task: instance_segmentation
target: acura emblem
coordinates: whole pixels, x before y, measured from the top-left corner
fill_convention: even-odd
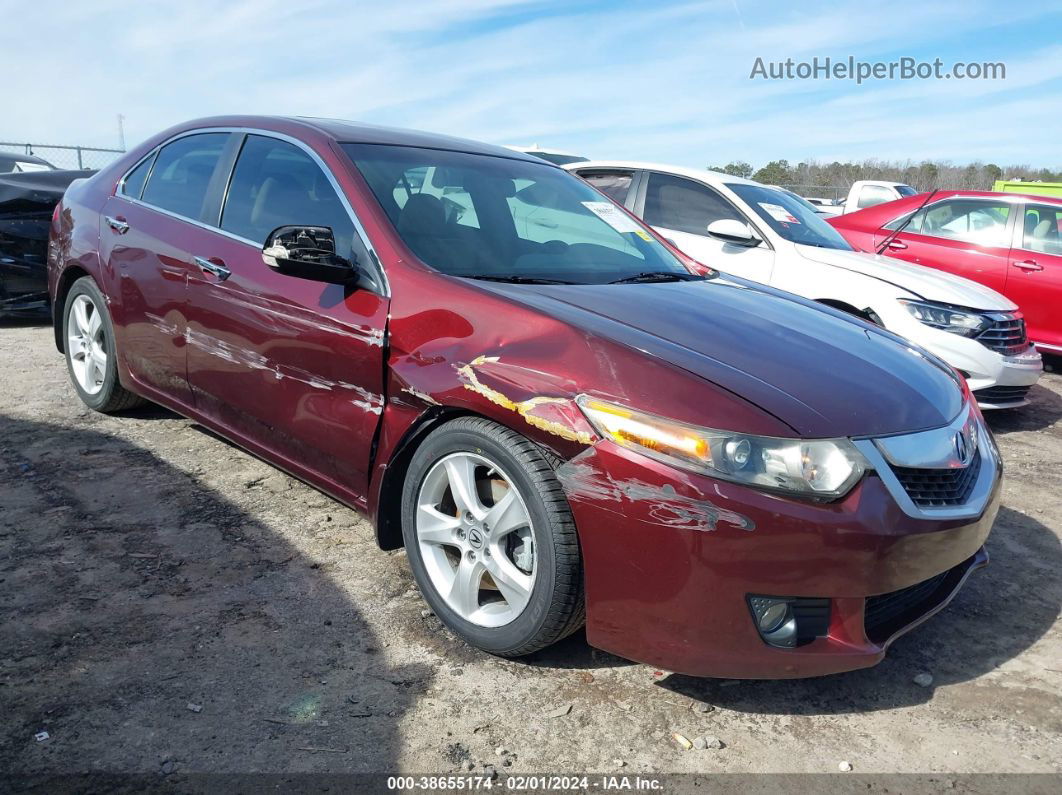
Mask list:
[[[963,430],[955,434],[954,443],[955,449],[958,459],[962,466],[967,466],[970,462],[972,458],[972,452],[970,442],[965,428]]]

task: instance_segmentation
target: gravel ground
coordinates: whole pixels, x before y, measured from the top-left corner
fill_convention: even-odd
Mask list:
[[[837,772],[845,761],[858,773],[1062,772],[1062,548],[1062,375],[1046,374],[1025,410],[990,417],[1006,459],[1004,506],[989,542],[992,565],[974,576],[949,609],[896,643],[885,662],[871,670],[813,680],[773,682],[700,680],[655,671],[588,648],[581,633],[526,661],[495,660],[460,643],[425,611],[402,552],[381,553],[367,524],[351,511],[178,416],[157,408],[107,418],[79,403],[46,327],[9,323],[0,328],[0,355],[9,373],[0,383],[0,769],[22,775],[104,771],[165,776],[172,783],[193,772],[455,772],[494,764],[500,772]],[[724,747],[685,751],[670,736],[717,737]],[[933,676],[927,687],[913,681],[924,672]]]

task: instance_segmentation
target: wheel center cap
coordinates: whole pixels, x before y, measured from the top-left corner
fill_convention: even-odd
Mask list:
[[[484,538],[482,533],[477,529],[473,529],[468,532],[468,542],[471,547],[475,549],[481,549],[484,544]]]

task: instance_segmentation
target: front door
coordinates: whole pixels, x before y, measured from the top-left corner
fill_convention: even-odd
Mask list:
[[[770,284],[774,265],[774,253],[765,243],[754,247],[732,244],[707,235],[707,226],[718,219],[733,219],[749,224],[749,219],[728,201],[711,188],[684,177],[649,171],[642,216],[644,221],[695,260],[718,270],[765,284]]]
[[[371,291],[301,279],[277,273],[263,262],[261,247],[271,231],[283,225],[326,226],[334,231],[337,252],[365,264],[369,259],[348,210],[319,161],[299,145],[265,135],[247,134],[232,173],[220,219],[220,229],[202,237],[194,253],[202,266],[189,280],[188,371],[198,410],[276,455],[328,477],[359,495],[366,495],[371,444],[383,409],[383,347],[388,299]]]
[[[934,203],[917,213],[884,253],[891,257],[944,270],[980,283],[1002,293],[1006,282],[1010,240],[1011,202],[984,199],[956,198]],[[886,226],[875,240],[876,245],[889,233]]]

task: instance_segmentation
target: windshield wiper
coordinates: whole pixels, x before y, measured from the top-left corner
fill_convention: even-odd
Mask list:
[[[689,273],[670,271],[647,271],[627,277],[608,282],[610,284],[616,284],[648,282],[683,281],[704,280],[706,277]]]
[[[523,284],[562,285],[582,284],[581,282],[577,282],[562,280],[516,275],[499,275],[480,274],[476,275],[468,275],[463,278],[500,282]]]

